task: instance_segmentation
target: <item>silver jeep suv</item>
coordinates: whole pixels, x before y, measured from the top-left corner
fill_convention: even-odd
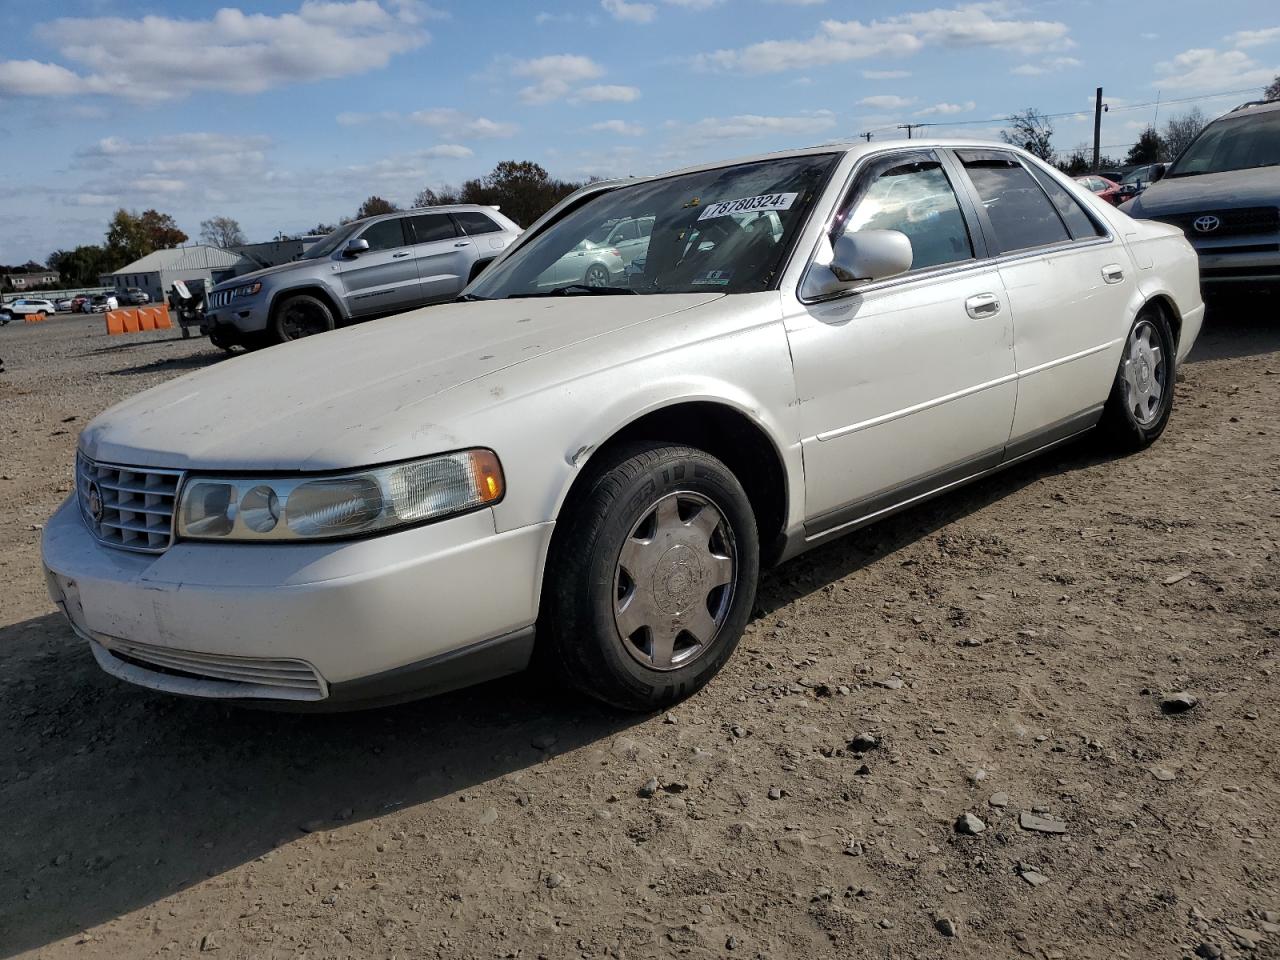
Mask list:
[[[416,209],[363,219],[344,225],[291,262],[240,276],[216,285],[210,292],[202,330],[221,349],[283,342],[326,331],[346,323],[402,312],[421,306],[451,300],[521,233],[521,228],[492,207],[473,205]]]
[[[1280,290],[1280,100],[1244,104],[1209,124],[1145,192],[1120,208],[1135,218],[1160,220],[1180,227],[1199,254],[1202,283],[1207,294],[1248,287]]]

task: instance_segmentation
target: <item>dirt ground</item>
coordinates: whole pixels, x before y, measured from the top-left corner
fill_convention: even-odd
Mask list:
[[[1280,692],[1280,316],[1245,304],[1214,315],[1179,383],[1173,422],[1161,442],[1140,455],[1114,460],[1081,443],[867,529],[764,576],[756,618],[737,655],[710,688],[665,716],[622,716],[522,677],[382,712],[314,717],[251,712],[154,695],[107,678],[54,612],[39,572],[39,527],[71,487],[75,434],[96,412],[140,389],[222,358],[204,342],[157,334],[107,339],[98,320],[70,319],[0,330],[0,695],[0,956],[72,957],[751,957],[1158,958],[1280,956]],[[1181,690],[1199,700],[1191,711],[1165,715],[1161,696]],[[959,833],[956,819],[969,812],[983,822],[979,834]]]

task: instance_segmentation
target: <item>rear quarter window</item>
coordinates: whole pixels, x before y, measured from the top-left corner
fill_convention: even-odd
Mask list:
[[[1063,219],[1036,179],[1011,156],[996,153],[959,151],[957,155],[975,187],[995,234],[996,243],[1001,252],[1011,252],[1065,242],[1071,238]]]
[[[493,232],[499,232],[503,229],[497,223],[487,216],[477,211],[463,211],[452,213],[455,219],[466,235],[474,235]]]

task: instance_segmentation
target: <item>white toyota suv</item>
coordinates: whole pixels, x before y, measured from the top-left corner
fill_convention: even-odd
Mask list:
[[[109,674],[152,689],[225,700],[332,708],[407,699],[523,668],[534,654],[578,689],[624,708],[652,709],[693,693],[729,658],[752,612],[758,570],[1093,429],[1126,451],[1153,443],[1170,420],[1176,371],[1197,337],[1203,313],[1195,252],[1175,226],[1132,220],[1022,151],[987,143],[909,141],[806,149],[584,188],[544,216],[455,303],[315,338],[206,369],[153,388],[96,417],[79,436],[76,491],[44,527],[43,556],[51,596]],[[543,283],[565,254],[609,223],[652,219],[642,265],[622,284]]]

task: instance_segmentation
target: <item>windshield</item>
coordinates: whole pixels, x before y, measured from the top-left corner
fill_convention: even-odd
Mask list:
[[[629,185],[592,197],[481,276],[470,292],[471,298],[490,299],[589,291],[641,293],[707,292],[738,293],[769,289],[808,212],[835,165],[837,154],[824,154],[740,164]],[[614,233],[616,226],[638,220],[635,227]],[[601,245],[611,237],[616,246]]]
[[[1173,177],[1190,176],[1269,166],[1280,164],[1280,109],[1264,113],[1221,119],[1207,126],[1176,160],[1167,176]]]
[[[344,243],[346,239],[360,224],[354,223],[340,227],[324,239],[315,244],[302,254],[298,259],[316,259],[326,257]]]

